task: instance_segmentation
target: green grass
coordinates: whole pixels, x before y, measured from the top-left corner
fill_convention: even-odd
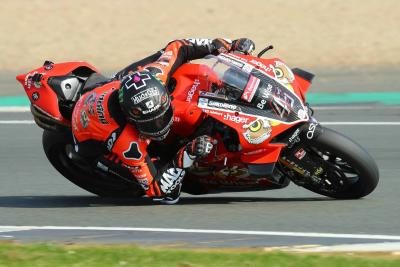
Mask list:
[[[358,266],[362,267],[377,266],[381,267],[390,266],[400,266],[400,258],[378,258],[354,256],[352,257],[348,256],[306,255],[252,251],[241,252],[240,250],[218,251],[157,249],[155,248],[141,248],[134,246],[120,246],[68,245],[36,244],[22,244],[0,243],[0,267],[20,267],[24,266],[35,267],[61,267],[65,266],[82,267],[90,267],[94,266],[98,267],[127,266],[176,266],[180,267],[215,266],[227,266],[231,267],[240,266],[248,266],[255,267],[259,266],[280,267],[311,267],[315,266],[322,267],[352,267]]]

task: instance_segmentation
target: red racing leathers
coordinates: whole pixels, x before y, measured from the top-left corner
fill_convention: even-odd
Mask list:
[[[72,127],[75,143],[75,151],[88,158],[103,155],[109,160],[116,162],[129,169],[131,174],[135,177],[145,191],[148,197],[166,196],[179,185],[185,174],[185,168],[190,167],[195,158],[186,152],[186,147],[182,148],[170,162],[156,168],[149,156],[147,150],[150,140],[139,134],[132,124],[126,122],[118,103],[118,91],[122,77],[136,70],[147,70],[155,76],[166,86],[173,72],[181,65],[190,60],[201,58],[209,54],[220,51],[219,47],[213,47],[212,41],[207,39],[189,39],[172,41],[161,51],[143,60],[133,64],[116,74],[114,80],[88,92],[81,97],[75,106],[72,117]],[[226,51],[230,49],[230,41],[216,38],[218,45],[227,45]]]

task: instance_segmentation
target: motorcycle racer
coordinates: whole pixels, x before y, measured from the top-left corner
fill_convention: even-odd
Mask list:
[[[75,145],[75,151],[86,158],[97,159],[101,156],[105,159],[116,163],[129,170],[148,196],[168,204],[175,204],[179,199],[182,181],[185,175],[185,169],[190,167],[197,158],[207,156],[211,151],[213,146],[211,136],[200,136],[184,145],[171,160],[166,163],[151,160],[147,152],[148,146],[152,140],[160,141],[165,139],[168,134],[173,121],[173,109],[168,91],[170,77],[178,67],[190,60],[201,58],[209,54],[216,54],[233,51],[249,54],[254,50],[254,43],[245,37],[233,41],[219,38],[214,40],[202,39],[188,39],[171,41],[166,47],[155,54],[140,61],[134,63],[117,73],[113,79],[84,94],[77,103],[72,114],[72,129]],[[99,161],[96,166],[101,167],[103,163]]]

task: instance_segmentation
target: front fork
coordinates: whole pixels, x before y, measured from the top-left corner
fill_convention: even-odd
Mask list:
[[[311,154],[309,144],[322,133],[323,129],[317,121],[312,116],[310,120],[300,125],[287,137],[283,141],[287,143],[287,147],[283,151],[279,160],[279,161],[284,168],[286,173],[295,184],[302,185],[311,183],[316,184],[320,184],[322,181],[321,175],[325,172],[325,164],[324,159]]]

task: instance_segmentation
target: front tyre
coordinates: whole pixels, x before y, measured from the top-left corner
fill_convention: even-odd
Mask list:
[[[321,173],[318,174],[318,180],[316,176],[309,181],[301,185],[305,188],[319,194],[338,199],[357,199],[365,196],[371,193],[377,186],[379,179],[379,173],[378,168],[375,162],[368,152],[359,145],[347,137],[333,130],[323,127],[323,131],[316,138],[309,140],[305,148],[309,157],[315,162],[321,162]],[[301,179],[297,173],[295,178],[298,182]]]

